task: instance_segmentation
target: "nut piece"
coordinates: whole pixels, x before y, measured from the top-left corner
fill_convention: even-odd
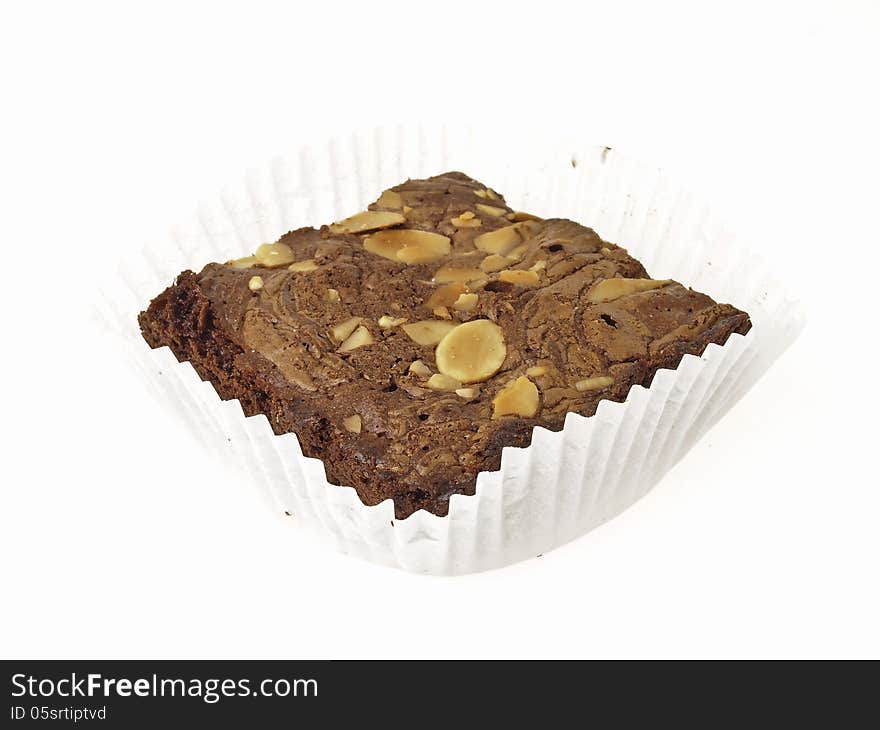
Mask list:
[[[506,209],[479,203],[478,202],[475,206],[479,211],[487,215],[494,217],[500,217],[506,214]]]
[[[228,261],[227,261],[225,265],[235,269],[242,269],[249,268],[256,264],[257,260],[255,256],[248,256]]]
[[[527,375],[533,377],[539,377],[547,374],[548,368],[544,366],[532,366],[527,369],[526,372]]]
[[[599,252],[606,256],[610,255],[612,250],[607,247],[602,247]]]
[[[520,222],[529,220],[534,221],[542,221],[543,219],[535,215],[520,211],[516,211],[508,216],[512,221],[516,222]]]
[[[435,317],[442,319],[449,320],[453,319],[449,311],[446,306],[440,306],[436,307],[432,310]]]
[[[600,303],[612,301],[624,296],[661,287],[671,283],[671,280],[636,279],[618,278],[612,278],[604,280],[593,286],[586,299],[592,303]]]
[[[546,269],[547,263],[546,259],[539,259],[528,269],[531,271],[536,271],[534,272],[540,271]]]
[[[248,288],[252,291],[257,291],[263,288],[264,284],[263,278],[260,276],[252,276],[249,280],[248,284]]]
[[[403,209],[403,202],[400,194],[392,190],[385,190],[376,202],[377,207],[388,209],[397,210]]]
[[[479,197],[484,199],[488,199],[494,201],[498,199],[497,195],[492,189],[487,188],[482,190],[475,190],[474,193]]]
[[[458,217],[453,218],[449,221],[455,226],[461,228],[475,228],[481,226],[481,220],[475,217],[475,214],[471,211],[466,211],[461,213]]]
[[[401,318],[388,315],[383,315],[378,320],[378,325],[383,329],[390,329],[400,325],[406,322],[408,318]]]
[[[402,329],[412,340],[421,345],[436,345],[448,334],[458,326],[454,323],[440,320],[423,320],[404,325]]]
[[[430,369],[422,360],[418,359],[411,363],[408,369],[409,372],[423,379],[427,378],[432,374]]]
[[[540,224],[534,221],[523,221],[482,234],[474,239],[475,247],[488,253],[505,255],[517,246],[530,238],[540,229]]]
[[[307,259],[292,264],[287,268],[291,271],[296,272],[308,272],[313,271],[319,268],[318,264],[312,259]]]
[[[462,387],[462,383],[451,377],[444,374],[438,373],[431,376],[426,383],[430,389],[450,392],[458,390]]]
[[[407,264],[415,265],[437,261],[445,255],[424,246],[407,246],[400,249],[396,252],[396,259]]]
[[[492,419],[496,420],[505,415],[512,415],[527,418],[535,416],[539,408],[539,393],[537,388],[526,376],[520,376],[506,385],[496,396],[493,401],[493,410]]]
[[[503,255],[516,246],[520,244],[522,240],[517,232],[517,228],[518,224],[513,224],[482,234],[474,239],[474,244],[477,249],[482,250],[488,253]]]
[[[537,286],[539,282],[539,277],[536,271],[528,270],[507,269],[500,272],[498,277],[500,281],[509,283],[524,287],[528,287]]]
[[[614,381],[612,377],[606,376],[598,376],[578,381],[575,385],[576,390],[582,392],[601,389],[612,385]]]
[[[406,219],[402,214],[388,211],[371,211],[367,210],[356,214],[350,217],[329,226],[331,232],[336,234],[349,233],[359,233],[386,228],[404,223]]]
[[[478,389],[471,387],[466,388],[460,388],[455,390],[456,395],[466,400],[471,400],[475,398],[478,394]]]
[[[480,218],[475,218],[464,220],[460,218],[452,218],[450,221],[453,225],[459,228],[476,228],[481,226],[482,222]]]
[[[460,325],[448,333],[439,343],[435,352],[435,361],[439,371],[464,383],[470,383],[484,381],[491,377],[501,368],[507,353],[502,329],[495,323],[487,319],[477,319]]]
[[[341,300],[339,293],[336,289],[332,288],[328,288],[326,291],[325,296],[326,301],[331,302],[340,302]]]
[[[492,273],[506,268],[515,262],[507,257],[497,254],[490,254],[484,258],[480,264],[480,267],[483,272]]]
[[[468,290],[464,283],[454,282],[438,287],[431,295],[425,303],[425,306],[431,309],[441,307],[453,305],[461,294],[465,293]]]
[[[337,350],[337,353],[346,353],[363,346],[375,343],[374,339],[368,329],[361,324],[354,331],[340,346]]]
[[[343,425],[349,432],[357,434],[361,432],[362,426],[361,415],[356,414],[343,419]]]
[[[347,319],[335,325],[331,329],[331,335],[336,342],[340,343],[347,339],[352,333],[362,322],[362,318],[356,316]]]
[[[452,306],[454,310],[465,312],[470,312],[477,307],[479,298],[476,293],[461,293]]]
[[[433,282],[437,284],[441,284],[457,282],[468,282],[483,278],[483,271],[473,267],[466,268],[456,267],[451,265],[442,267],[436,271],[433,277]]]
[[[296,259],[290,247],[282,243],[267,243],[259,246],[256,251],[255,256],[260,265],[268,267],[272,267],[290,264]]]
[[[522,258],[529,248],[531,246],[527,243],[523,243],[512,250],[508,252],[507,257],[511,259],[512,261],[517,262]]]
[[[448,237],[435,233],[413,229],[397,229],[376,232],[364,239],[364,248],[372,253],[394,261],[405,260],[398,257],[398,252],[407,247],[417,247],[434,252],[438,258],[448,254],[451,249],[451,243]]]

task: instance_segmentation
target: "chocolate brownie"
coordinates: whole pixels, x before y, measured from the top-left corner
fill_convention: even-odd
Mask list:
[[[568,411],[593,416],[601,399],[623,400],[633,384],[649,385],[658,368],[675,368],[685,353],[700,354],[710,342],[723,344],[731,333],[746,333],[751,326],[748,314],[670,280],[654,280],[625,249],[601,239],[593,230],[567,219],[543,219],[513,210],[499,193],[461,173],[451,172],[423,180],[410,180],[382,193],[368,210],[331,225],[294,230],[245,258],[184,272],[138,317],[144,338],[153,347],[167,346],[212,383],[223,399],[238,399],[248,415],[264,413],[277,434],[295,432],[306,455],[323,460],[330,482],[354,487],[368,506],[392,498],[399,519],[421,508],[445,516],[451,494],[473,494],[478,472],[498,469],[503,446],[528,446],[534,425],[559,430]]]

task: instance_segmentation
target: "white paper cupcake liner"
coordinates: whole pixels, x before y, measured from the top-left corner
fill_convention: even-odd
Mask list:
[[[567,144],[479,135],[467,129],[414,127],[380,129],[307,147],[249,175],[243,185],[226,191],[217,202],[202,206],[194,219],[126,261],[109,281],[99,308],[103,320],[166,403],[185,419],[214,457],[242,466],[241,477],[256,480],[266,501],[277,514],[289,513],[294,523],[315,527],[346,553],[410,571],[440,575],[469,573],[499,567],[549,551],[607,521],[641,498],[752,385],[797,336],[803,324],[799,308],[756,256],[712,217],[705,206],[666,180],[658,171],[601,146],[582,149]],[[624,403],[603,401],[592,418],[569,413],[559,433],[536,427],[530,448],[504,448],[499,471],[479,473],[475,496],[453,495],[446,518],[422,511],[396,521],[391,500],[367,508],[352,488],[328,484],[322,462],[303,456],[295,434],[275,436],[264,416],[245,417],[238,401],[223,401],[188,363],[179,363],[168,348],[151,350],[141,338],[135,316],[184,269],[242,256],[293,228],[335,220],[362,209],[384,189],[406,179],[432,175],[452,169],[463,170],[503,193],[511,207],[544,216],[568,217],[593,227],[603,238],[626,247],[655,278],[672,278],[750,313],[754,326],[746,336],[733,335],[724,346],[710,345],[701,357],[686,355],[676,370],[659,370],[649,389],[634,385]]]

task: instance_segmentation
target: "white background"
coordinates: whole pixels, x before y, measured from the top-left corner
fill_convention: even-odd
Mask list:
[[[2,504],[0,508],[0,653],[4,658],[95,657],[880,657],[880,496],[876,477],[878,226],[880,7],[876,2],[713,3],[406,2],[374,3],[94,3],[22,3],[3,6],[1,25],[0,193],[5,274],[2,285],[4,414]],[[247,169],[320,134],[398,120],[459,120],[481,125],[539,123],[552,136],[565,129],[655,163],[707,199],[746,236],[753,230],[808,308],[809,328],[782,360],[648,497],[612,523],[553,553],[500,571],[454,579],[415,577],[328,552],[268,512],[252,487],[219,470],[87,323],[97,265],[123,258],[188,214]]]

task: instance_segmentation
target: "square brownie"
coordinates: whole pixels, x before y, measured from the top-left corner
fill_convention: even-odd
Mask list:
[[[511,209],[501,195],[460,172],[451,172],[423,180],[410,180],[382,193],[365,211],[321,228],[300,228],[258,248],[252,256],[183,273],[138,316],[143,336],[151,347],[168,346],[180,361],[188,361],[226,399],[239,399],[246,414],[265,414],[277,434],[295,432],[305,455],[323,460],[330,482],[354,487],[366,505],[392,498],[399,520],[422,508],[445,516],[451,494],[473,494],[478,472],[498,469],[503,446],[528,446],[534,425],[559,430],[568,411],[593,416],[601,399],[624,400],[633,384],[649,385],[658,368],[675,368],[686,353],[701,354],[709,343],[723,344],[731,333],[745,334],[751,326],[748,314],[670,280],[654,280],[625,249],[601,239],[593,230],[567,219],[543,219]]]

